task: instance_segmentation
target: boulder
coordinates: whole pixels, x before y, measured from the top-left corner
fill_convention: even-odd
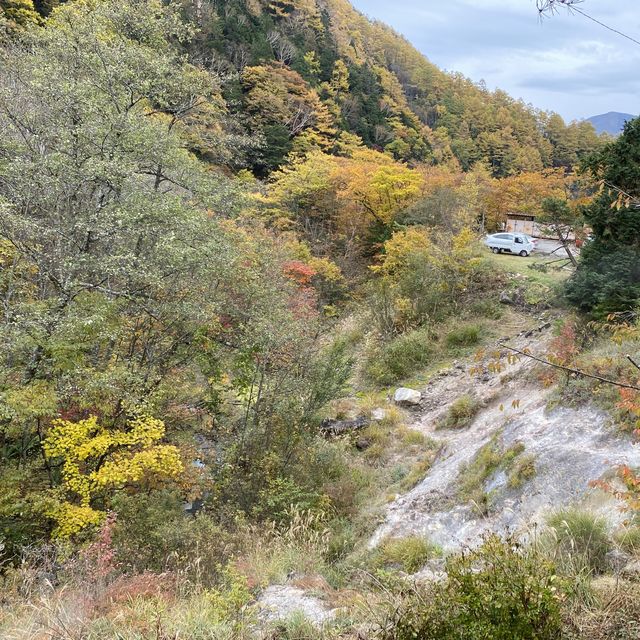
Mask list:
[[[386,413],[385,409],[381,408],[376,408],[371,411],[371,420],[377,422],[382,421],[386,417]]]
[[[606,553],[605,558],[607,565],[613,573],[619,574],[629,563],[632,559],[630,555],[618,549],[615,549]]]
[[[509,305],[514,304],[514,300],[512,296],[509,292],[505,290],[500,293],[499,302],[502,304],[507,304]]]
[[[370,438],[361,437],[356,440],[355,445],[356,449],[360,451],[364,451],[370,447],[372,443]]]
[[[319,628],[329,622],[335,617],[337,610],[331,609],[320,599],[297,587],[286,585],[271,585],[265,589],[257,600],[258,620],[264,624],[273,624],[290,618],[295,615],[302,616],[315,627]]]
[[[636,560],[629,563],[622,569],[621,573],[622,577],[635,581],[640,581],[640,560]]]
[[[419,404],[421,399],[421,393],[413,389],[401,387],[396,390],[394,396],[394,402],[399,405],[408,406],[414,406]]]

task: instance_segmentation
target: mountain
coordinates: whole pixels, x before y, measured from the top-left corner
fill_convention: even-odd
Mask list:
[[[335,154],[341,134],[355,135],[366,145],[407,163],[458,164],[466,171],[479,161],[486,163],[495,177],[559,166],[570,167],[601,143],[591,125],[585,122],[566,124],[558,114],[543,112],[500,91],[490,91],[482,84],[475,84],[460,74],[443,72],[400,35],[382,23],[369,20],[345,0],[211,0],[207,3],[181,0],[188,19],[198,25],[199,35],[187,53],[206,64],[229,72],[235,79],[227,83],[224,97],[255,139],[263,139],[263,148],[256,151],[250,163],[254,173],[263,177],[280,166],[291,151],[305,151],[312,144]]]
[[[623,129],[625,123],[629,120],[637,117],[631,114],[611,111],[607,113],[593,116],[586,119],[586,121],[590,122],[598,134],[607,133],[613,135],[618,135]]]
[[[479,161],[485,163],[496,178],[552,167],[570,167],[601,143],[588,122],[566,124],[559,115],[539,110],[498,90],[493,92],[459,74],[442,72],[394,30],[359,13],[347,0],[179,0],[185,19],[197,26],[198,34],[185,49],[192,60],[209,68],[224,79],[224,95],[230,114],[257,144],[247,155],[245,165],[261,178],[283,165],[290,152],[306,152],[313,147],[337,154],[346,134],[356,137],[366,145],[407,163],[456,164],[466,171]],[[47,15],[61,0],[23,0],[18,11],[14,0],[0,0],[0,12],[16,27],[39,19],[37,12]]]

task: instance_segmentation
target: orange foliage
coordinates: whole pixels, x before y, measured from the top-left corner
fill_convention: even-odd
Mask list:
[[[310,285],[312,279],[317,273],[315,269],[314,269],[308,264],[299,260],[291,260],[283,263],[283,271],[287,277],[302,287]]]

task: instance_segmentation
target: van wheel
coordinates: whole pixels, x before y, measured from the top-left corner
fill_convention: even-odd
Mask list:
[[[495,247],[491,249],[494,254],[498,254],[502,251],[499,248]]]
[[[518,254],[522,257],[527,257],[529,255],[527,251],[525,250],[523,250]]]

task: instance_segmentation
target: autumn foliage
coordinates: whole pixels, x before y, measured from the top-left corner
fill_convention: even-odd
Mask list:
[[[61,487],[55,491],[57,503],[49,513],[56,523],[55,536],[65,538],[78,534],[87,527],[100,524],[106,516],[106,512],[95,505],[105,502],[116,491],[154,479],[177,478],[184,469],[178,449],[172,445],[158,444],[166,432],[163,422],[149,416],[139,415],[129,420],[125,429],[110,429],[100,425],[96,416],[75,422],[56,420],[43,443],[44,452],[49,464],[61,464]]]

